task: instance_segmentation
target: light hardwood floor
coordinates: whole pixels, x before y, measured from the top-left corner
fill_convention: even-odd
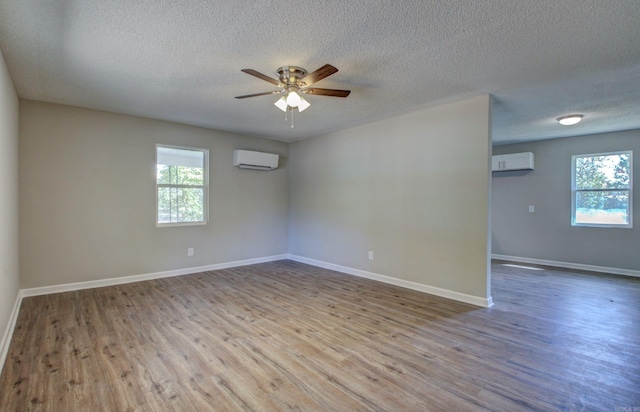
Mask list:
[[[282,261],[219,271],[24,299],[0,383],[0,411],[226,411],[243,410],[359,411],[572,410],[625,411],[640,407],[640,279],[547,269],[539,271],[506,267],[499,262],[493,263],[493,308],[485,309],[289,261]]]

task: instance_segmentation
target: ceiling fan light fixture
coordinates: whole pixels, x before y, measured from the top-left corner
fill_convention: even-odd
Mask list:
[[[556,120],[562,125],[567,126],[574,125],[580,122],[584,116],[585,115],[579,114],[572,114],[570,115],[562,116],[557,118]]]
[[[309,107],[310,107],[310,103],[307,101],[301,96],[300,97],[300,102],[298,105],[298,111],[301,112],[305,110]]]
[[[286,103],[290,106],[295,108],[296,106],[297,108],[301,101],[301,98],[295,90],[291,90],[288,94],[286,98]]]
[[[274,103],[274,105],[284,112],[286,112],[288,104],[285,96],[282,96],[279,100]]]

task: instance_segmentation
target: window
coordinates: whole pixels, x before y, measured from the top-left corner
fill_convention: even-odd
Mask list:
[[[572,155],[572,226],[621,227],[632,227],[632,151],[623,151],[619,152],[581,155]]]
[[[156,145],[156,181],[157,207],[156,222],[157,226],[199,225],[206,224],[208,212],[208,150],[195,148],[172,146]]]

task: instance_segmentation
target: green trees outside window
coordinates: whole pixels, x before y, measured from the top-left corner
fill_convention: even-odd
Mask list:
[[[207,187],[206,171],[207,159],[207,149],[184,148],[165,146],[157,146],[156,178],[157,194],[157,225],[206,223]]]
[[[582,225],[591,226],[619,226],[630,227],[632,223],[632,209],[631,204],[632,194],[632,151],[610,153],[573,156],[573,175],[572,224],[578,226]]]

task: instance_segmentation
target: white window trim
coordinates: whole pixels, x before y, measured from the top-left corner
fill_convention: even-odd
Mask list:
[[[571,160],[571,226],[580,227],[618,228],[633,228],[633,150],[623,150],[619,151],[598,153],[572,155]],[[576,195],[578,191],[576,188],[576,158],[616,155],[620,155],[621,154],[630,154],[630,159],[629,166],[630,170],[629,183],[629,189],[611,189],[612,191],[617,190],[628,190],[629,194],[628,212],[629,220],[629,224],[609,224],[587,223],[577,223],[575,220],[576,216]]]
[[[209,210],[209,150],[205,148],[196,147],[165,144],[155,144],[155,157],[153,177],[155,182],[155,223],[157,228],[188,226],[203,226],[208,224]],[[159,185],[157,177],[158,151],[158,147],[168,148],[190,150],[200,151],[204,153],[203,166],[204,164],[204,172],[203,195],[204,200],[203,221],[195,222],[181,222],[159,223],[158,220],[158,186],[180,186],[178,185]]]

